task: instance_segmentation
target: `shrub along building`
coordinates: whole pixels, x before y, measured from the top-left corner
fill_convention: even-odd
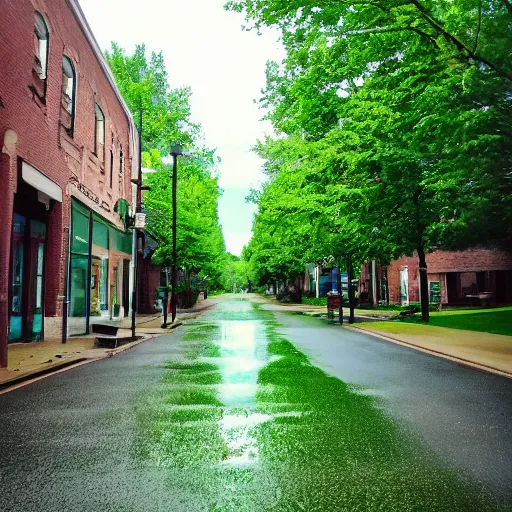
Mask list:
[[[132,197],[131,170],[138,167],[138,141],[132,119],[84,16],[76,0],[8,0],[3,5],[0,21],[0,138],[1,145],[0,164],[2,183],[0,194],[0,367],[7,364],[7,341],[36,341],[60,336],[63,324],[63,300],[69,298],[68,334],[88,333],[90,320],[99,317],[114,317],[128,314],[132,251],[131,235],[125,226]]]
[[[441,303],[447,305],[470,305],[489,304],[496,305],[512,303],[512,253],[504,251],[480,248],[463,251],[434,251],[426,254],[427,271],[429,286],[429,299],[431,303]],[[361,268],[359,287],[360,301],[374,305],[385,303],[406,305],[412,302],[419,302],[419,263],[417,257],[402,257],[385,266],[375,261],[364,263]]]

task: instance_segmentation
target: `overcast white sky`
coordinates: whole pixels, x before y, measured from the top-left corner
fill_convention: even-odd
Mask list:
[[[260,97],[260,91],[265,85],[265,64],[268,59],[281,60],[283,55],[275,33],[267,32],[261,36],[242,30],[243,15],[223,10],[224,0],[79,0],[89,23],[102,49],[109,48],[111,40],[118,43],[130,54],[137,43],[145,43],[148,51],[163,51],[171,87],[190,86],[193,94],[191,102],[193,120],[202,124],[208,147],[215,147],[222,160],[220,185],[225,192],[219,203],[219,213],[228,251],[238,255],[250,238],[254,205],[247,205],[244,200],[251,187],[257,187],[263,178],[260,172],[261,160],[250,152],[250,147],[267,132],[271,132],[270,123],[259,121],[264,113],[252,101]]]

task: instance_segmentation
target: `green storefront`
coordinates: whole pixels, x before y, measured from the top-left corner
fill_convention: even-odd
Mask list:
[[[121,314],[127,315],[129,310],[129,285],[132,238],[130,233],[121,231],[108,221],[73,198],[71,209],[71,225],[69,271],[69,305],[68,334],[73,335],[89,333],[90,324],[98,321],[119,318]]]

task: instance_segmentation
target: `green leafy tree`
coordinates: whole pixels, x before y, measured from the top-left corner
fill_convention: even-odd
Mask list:
[[[265,159],[269,182],[260,193],[252,195],[260,207],[254,225],[253,256],[269,274],[295,272],[294,245],[303,240],[302,262],[330,249],[357,252],[359,257],[378,257],[385,261],[415,251],[420,259],[423,318],[428,321],[428,297],[425,252],[436,247],[461,248],[480,243],[511,245],[510,217],[511,213],[511,132],[508,121],[511,113],[511,11],[509,1],[370,1],[313,3],[307,0],[249,0],[227,3],[228,8],[244,13],[249,25],[279,27],[287,54],[283,64],[268,63],[266,87],[261,102],[280,137],[259,143],[257,150]],[[277,251],[275,243],[291,247]]]
[[[117,83],[142,132],[143,165],[156,171],[144,178],[151,190],[144,193],[144,208],[147,213],[147,230],[158,242],[159,246],[152,260],[165,268],[172,264],[172,205],[171,166],[163,162],[169,153],[171,144],[180,143],[186,148],[193,148],[193,158],[179,157],[177,197],[177,241],[178,267],[183,270],[185,290],[190,292],[195,274],[201,276],[211,288],[221,287],[225,250],[225,246],[221,227],[219,223],[217,206],[221,191],[218,185],[215,151],[206,147],[202,141],[200,125],[191,121],[189,100],[192,92],[187,88],[171,89],[162,53],[152,53],[148,61],[145,45],[137,45],[133,55],[126,55],[123,49],[114,43],[106,56]]]

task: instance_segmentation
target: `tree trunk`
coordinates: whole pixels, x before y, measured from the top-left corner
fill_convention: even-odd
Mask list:
[[[425,253],[423,248],[418,248],[419,265],[420,287],[420,296],[421,310],[422,320],[425,322],[429,322],[429,306],[428,283],[427,266],[426,262]]]
[[[429,322],[429,305],[428,282],[427,267],[423,239],[425,228],[422,220],[420,204],[420,200],[422,192],[421,186],[418,186],[415,194],[413,198],[413,201],[415,205],[416,215],[417,249],[419,261],[420,293],[420,299],[422,319],[425,322]]]

